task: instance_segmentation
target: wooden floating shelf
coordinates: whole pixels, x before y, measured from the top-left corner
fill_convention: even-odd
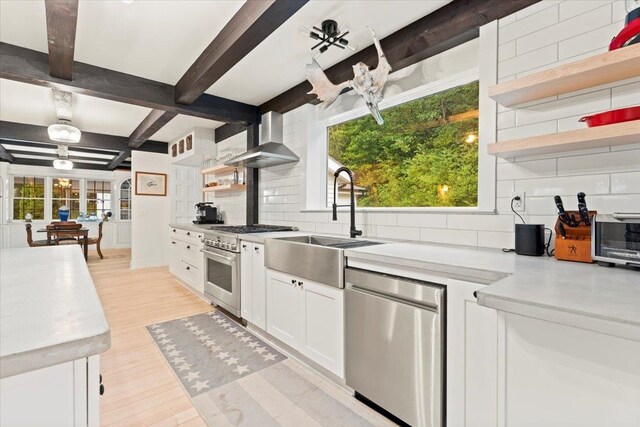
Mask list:
[[[232,172],[237,168],[233,166],[221,165],[217,165],[210,168],[204,169],[201,172],[201,174],[206,175],[210,175],[223,174]]]
[[[239,184],[228,184],[224,185],[220,185],[209,187],[205,187],[201,190],[204,192],[213,192],[236,191],[245,191],[246,187],[245,185]]]
[[[499,103],[507,107],[556,95],[563,94],[618,81],[640,76],[640,43],[600,54],[584,59],[539,72],[520,78],[489,87],[489,96]]]
[[[504,158],[533,155],[546,154],[610,146],[616,146],[640,142],[640,119],[621,123],[582,129],[526,138],[497,143],[489,144],[487,150],[489,154]]]

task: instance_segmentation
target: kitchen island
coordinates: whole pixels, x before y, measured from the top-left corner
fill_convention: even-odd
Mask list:
[[[76,245],[33,248],[4,249],[0,257],[0,395],[2,425],[29,425],[57,424],[74,425],[98,425],[99,407],[99,354],[110,348],[110,329],[80,247]]]
[[[494,249],[419,243],[395,243],[345,251],[348,266],[445,285],[447,294],[446,413],[448,425],[473,426],[481,425],[504,426],[570,425],[591,426],[611,425],[622,426],[638,425],[640,415],[640,272],[619,268],[608,268],[587,264],[558,261],[552,258],[520,256]]]

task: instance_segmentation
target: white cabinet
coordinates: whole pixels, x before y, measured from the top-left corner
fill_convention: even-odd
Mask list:
[[[449,279],[447,285],[447,424],[451,426],[483,427],[487,426],[496,427],[498,422],[498,316],[495,310],[478,305],[474,293],[477,289],[482,289],[483,285]]]
[[[246,242],[242,242],[241,247],[241,317],[261,329],[266,329],[266,271],[264,265],[264,245],[255,243]]]
[[[267,315],[266,328],[267,332],[341,378],[344,378],[344,294],[342,289],[332,287],[272,270],[267,270],[266,278],[267,282]]]
[[[99,427],[99,355],[88,357],[5,378],[0,381],[0,426],[76,426]]]
[[[204,233],[191,230],[174,227],[170,228],[169,251],[169,266],[170,272],[178,278],[183,283],[200,295],[204,295],[204,255],[201,251],[203,245],[201,241]]]

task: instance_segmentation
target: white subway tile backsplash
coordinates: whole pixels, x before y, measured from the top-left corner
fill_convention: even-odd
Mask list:
[[[635,196],[630,196],[633,197],[640,198],[640,172],[631,172],[627,173],[615,173],[611,174],[611,194],[635,194]]]
[[[616,0],[612,2],[612,21],[615,22],[624,20],[627,14],[627,11],[625,5],[625,0]]]
[[[515,184],[513,180],[503,180],[499,179],[496,186],[496,191],[497,197],[511,197],[514,190]]]
[[[611,0],[581,0],[577,1],[565,1],[559,4],[559,17],[561,21],[565,20],[601,7],[606,6],[611,7]]]
[[[554,176],[556,175],[556,159],[544,159],[546,160],[541,160],[522,162],[506,163],[497,165],[497,180],[513,180],[530,178]]]
[[[640,197],[637,193],[635,196],[623,195],[594,195],[586,198],[589,209],[596,210],[600,213],[605,214],[611,214],[615,212],[630,213],[636,213],[640,212]]]
[[[581,191],[590,194],[607,194],[609,191],[609,174],[594,175],[574,176],[521,180],[515,182],[515,187],[516,191],[525,191],[527,196],[552,196],[557,194],[562,195],[567,195],[576,194]]]
[[[562,0],[544,0],[546,1],[541,1],[530,6],[517,12],[513,15],[516,19],[521,21],[525,18],[538,13],[542,11],[558,4],[562,3]],[[553,8],[556,10],[557,14],[557,8]]]
[[[516,55],[516,44],[515,40],[499,45],[498,51],[498,55],[499,61],[503,61],[512,58]]]
[[[556,46],[557,43],[572,37],[589,32],[593,29],[602,27],[611,24],[611,6],[607,5],[579,15],[567,20],[528,34],[516,40],[516,49],[518,56],[550,45]]]
[[[640,81],[633,83],[629,84],[612,88],[612,108],[621,108],[631,106],[636,106],[640,105]]]
[[[534,51],[499,62],[498,67],[498,78],[508,76],[520,73],[529,70],[533,68],[555,63],[558,58],[556,45],[550,45]],[[512,25],[519,25],[517,22]]]
[[[611,102],[610,90],[606,89],[577,96],[562,99],[544,104],[540,104],[516,110],[516,122],[518,126],[542,122],[550,120],[563,118],[607,110],[610,108]]]
[[[516,114],[515,110],[511,110],[502,112],[497,115],[497,130],[503,130],[507,128],[511,128],[516,126]]]
[[[416,227],[406,227],[386,226],[376,226],[376,237],[384,239],[411,240],[417,240],[420,235],[420,229]]]
[[[620,30],[622,26],[620,22],[616,22],[605,26],[562,41],[558,44],[559,52],[558,50],[560,60],[576,56],[577,55],[592,51],[596,48],[607,48],[612,38],[615,37]],[[589,2],[581,2],[585,3]]]
[[[439,229],[426,228],[422,228],[420,231],[420,240],[425,242],[440,243],[463,245],[473,246],[477,246],[478,240],[478,232],[470,230]]]
[[[588,155],[558,158],[558,176],[571,175],[590,174],[614,172],[640,171],[640,150],[610,152]]]
[[[512,232],[501,232],[479,231],[478,234],[478,246],[482,247],[503,248],[515,248],[515,234]]]
[[[443,214],[419,213],[398,213],[397,216],[397,225],[402,226],[420,227],[439,228],[445,228],[447,225],[447,215]]]
[[[497,142],[502,142],[511,140],[531,137],[554,133],[557,131],[558,124],[556,120],[550,120],[545,122],[537,123],[504,129],[497,132]]]
[[[463,215],[449,214],[447,220],[447,228],[453,229],[470,230],[497,231],[513,231],[513,215]]]
[[[558,10],[557,6],[552,6],[530,16],[524,17],[508,25],[503,26],[499,31],[498,40],[500,44],[515,40],[533,32],[552,25],[558,22]]]

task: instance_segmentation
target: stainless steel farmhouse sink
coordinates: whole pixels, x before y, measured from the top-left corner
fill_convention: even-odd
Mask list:
[[[337,238],[313,235],[265,239],[265,267],[290,274],[299,278],[304,278],[335,287],[344,288],[344,250],[354,248],[382,244],[373,241]]]

